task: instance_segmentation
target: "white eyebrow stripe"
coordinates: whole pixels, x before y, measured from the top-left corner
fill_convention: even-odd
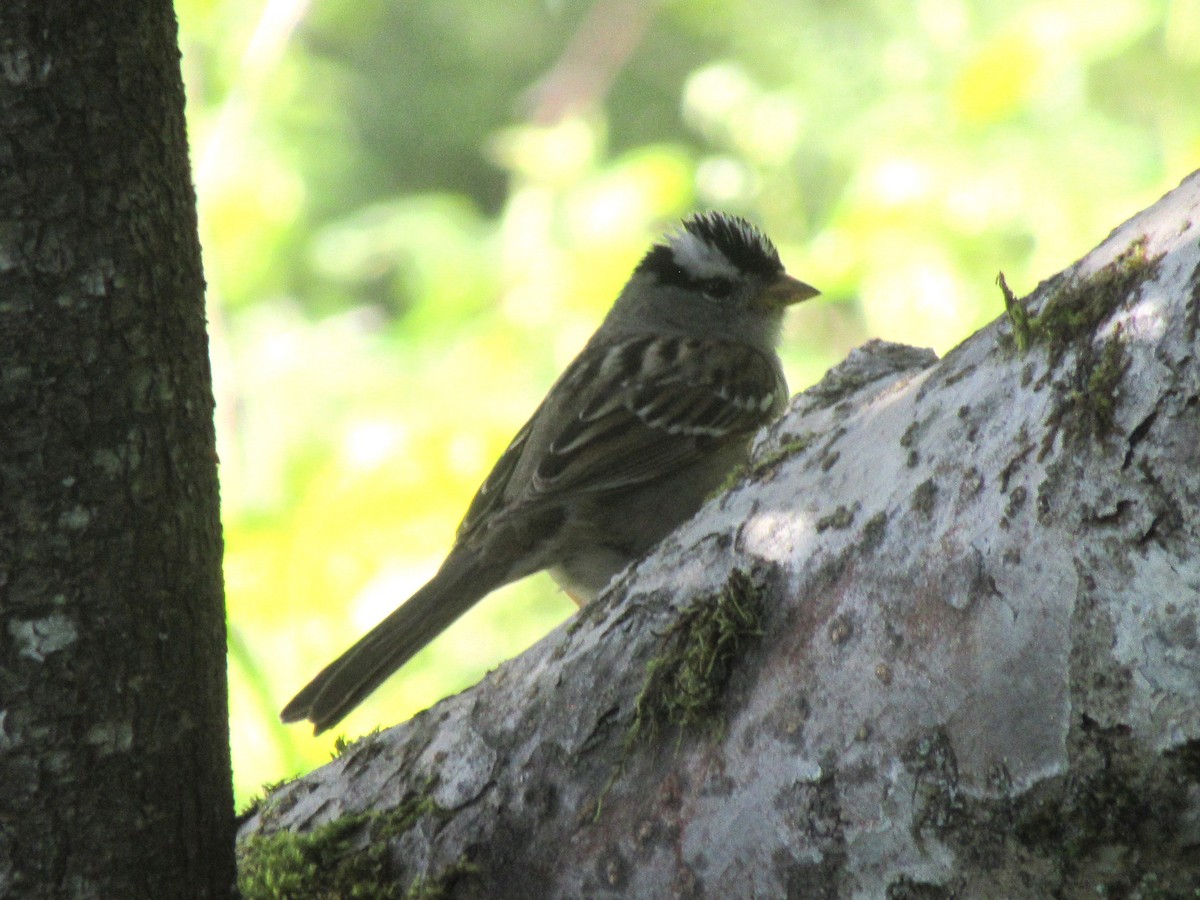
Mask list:
[[[736,278],[740,273],[720,250],[708,242],[688,231],[683,231],[671,236],[670,245],[675,262],[691,276],[695,278],[706,278],[719,277]]]

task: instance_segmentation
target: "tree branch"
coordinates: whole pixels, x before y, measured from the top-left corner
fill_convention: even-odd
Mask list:
[[[1194,845],[1200,841],[1200,553],[1200,373],[1196,342],[1200,311],[1200,172],[1062,273],[946,356],[880,343],[868,344],[801,396],[759,445],[747,476],[625,574],[580,615],[473,688],[384,733],[357,742],[333,763],[273,793],[242,830],[259,851],[280,831],[308,832],[347,815],[369,812],[338,858],[360,860],[349,848],[371,843],[385,884],[439,886],[452,896],[1037,897],[1191,887],[1200,876]],[[387,810],[410,809],[418,797],[425,811],[397,822]]]

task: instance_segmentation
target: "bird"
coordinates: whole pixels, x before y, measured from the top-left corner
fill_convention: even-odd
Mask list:
[[[744,218],[718,211],[695,213],[653,245],[641,259],[598,328],[502,454],[469,505],[444,562],[428,582],[310,681],[280,712],[285,724],[308,719],[317,735],[338,723],[391,675],[472,606],[498,587],[545,569],[580,606],[596,597],[617,574],[690,517],[748,456],[752,435],[781,414],[789,395],[777,348],[787,307],[820,294],[816,288],[787,274],[772,240]]]

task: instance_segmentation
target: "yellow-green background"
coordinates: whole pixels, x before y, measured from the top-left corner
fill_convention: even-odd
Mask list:
[[[421,583],[435,568],[477,483],[552,380],[589,334],[648,243],[688,211],[716,206],[752,217],[775,239],[789,268],[825,293],[790,316],[784,357],[795,389],[809,384],[857,343],[874,336],[946,350],[1001,312],[998,270],[1023,294],[1200,165],[1200,0],[676,0],[435,0],[177,0],[209,294],[225,524],[234,764],[239,798],[327,759],[332,739],[277,725],[276,711],[313,673]],[[573,610],[543,575],[491,597],[417,658],[338,730],[348,736],[404,719],[529,645]]]

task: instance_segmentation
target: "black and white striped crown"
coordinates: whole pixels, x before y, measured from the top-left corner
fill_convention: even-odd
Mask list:
[[[683,221],[681,229],[652,247],[638,266],[638,272],[654,274],[660,282],[687,285],[695,284],[714,277],[734,278],[752,275],[768,278],[784,270],[777,249],[767,236],[743,218],[718,211],[709,211],[691,216]]]

